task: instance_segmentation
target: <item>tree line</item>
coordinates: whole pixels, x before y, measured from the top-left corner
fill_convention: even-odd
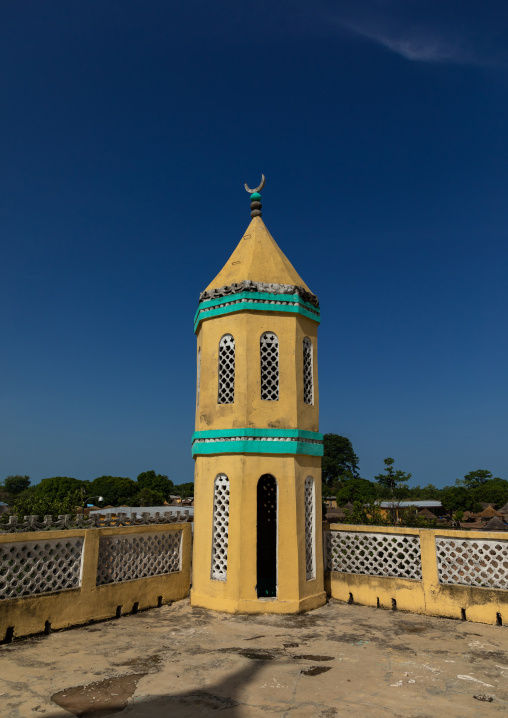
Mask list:
[[[359,467],[359,459],[353,448],[351,441],[345,437],[332,433],[324,435],[324,454],[322,462],[323,496],[336,496],[338,505],[342,506],[349,502],[353,503],[371,504],[376,501],[394,499],[398,501],[425,500],[433,500],[440,501],[444,509],[454,515],[459,515],[465,511],[475,512],[481,510],[481,503],[495,503],[500,507],[508,502],[508,481],[499,477],[494,477],[490,471],[482,469],[470,471],[461,479],[456,479],[454,483],[441,489],[430,483],[425,486],[407,486],[413,474],[394,468],[395,460],[390,457],[384,459],[384,469],[371,480],[361,477]]]
[[[11,512],[20,516],[33,515],[42,516],[46,515],[75,514],[78,507],[90,504],[120,506],[161,506],[172,495],[178,495],[185,498],[194,494],[194,482],[175,485],[168,477],[151,470],[140,473],[135,481],[127,477],[101,476],[90,481],[67,477],[54,477],[42,479],[38,484],[32,484],[29,476],[23,475],[7,476],[0,485],[0,500],[8,504]]]

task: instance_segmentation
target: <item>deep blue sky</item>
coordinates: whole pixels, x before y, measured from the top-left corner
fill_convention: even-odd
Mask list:
[[[29,474],[34,482],[56,474],[91,479],[104,473],[131,477],[151,467],[179,483],[193,478],[190,442],[194,422],[195,350],[193,319],[199,294],[227,260],[249,222],[249,200],[242,183],[256,185],[264,172],[263,217],[272,234],[322,303],[319,358],[322,431],[348,435],[359,457],[362,476],[373,478],[389,455],[419,483],[449,484],[472,469],[485,468],[508,480],[507,363],[508,3],[464,0],[329,0],[240,3],[236,0],[90,0],[86,2],[5,0],[0,9],[0,224],[1,228],[0,479],[14,473]]]

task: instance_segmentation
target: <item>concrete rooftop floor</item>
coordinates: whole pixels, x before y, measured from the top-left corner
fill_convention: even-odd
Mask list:
[[[508,628],[463,622],[331,602],[314,612],[297,616],[234,616],[191,608],[187,600],[119,619],[0,646],[0,715],[4,718],[83,716],[98,718],[113,714],[130,718],[198,718],[216,715],[222,718],[278,717],[297,718],[312,716],[323,718],[364,716],[379,717],[491,716],[508,713]]]

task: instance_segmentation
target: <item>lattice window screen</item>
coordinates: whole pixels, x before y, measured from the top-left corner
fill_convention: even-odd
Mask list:
[[[279,340],[275,334],[271,332],[266,332],[261,336],[260,343],[261,373],[261,398],[265,400],[270,400],[275,401],[279,399]]]
[[[315,578],[315,488],[314,479],[310,476],[305,479],[305,540],[306,562],[306,579],[311,580]]]
[[[304,402],[310,405],[314,405],[313,378],[313,364],[312,341],[306,336],[303,341],[303,364],[304,386]]]
[[[96,584],[100,585],[120,582],[181,571],[181,531],[170,532],[158,532],[130,535],[122,535],[101,537],[99,543],[99,553]]]
[[[80,582],[83,546],[83,537],[71,537],[70,538],[8,543],[0,544],[0,599],[6,599],[79,587]]]
[[[234,403],[235,366],[235,341],[232,335],[228,334],[220,339],[219,348],[219,375],[218,404]]]
[[[421,567],[421,559],[419,537],[415,535],[391,534],[340,531],[327,531],[326,535],[327,557],[327,570],[349,573],[369,575],[388,576],[421,580],[422,576]]]
[[[444,584],[459,584],[489,588],[508,589],[508,541],[448,538],[436,537],[436,547],[439,581]]]
[[[196,408],[198,412],[199,410],[200,385],[201,363],[201,349],[200,347],[198,351],[197,368],[197,387]]]
[[[216,477],[214,485],[213,535],[212,542],[212,560],[211,575],[212,579],[225,581],[227,577],[228,532],[229,524],[229,507],[230,485],[228,477],[224,474],[221,474]]]

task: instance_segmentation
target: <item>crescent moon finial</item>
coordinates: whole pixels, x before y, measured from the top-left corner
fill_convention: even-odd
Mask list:
[[[246,191],[250,194],[252,194],[256,192],[259,192],[264,188],[265,184],[265,177],[262,173],[262,179],[260,185],[256,188],[254,189],[250,189],[246,183],[245,184],[244,186]]]
[[[265,177],[262,173],[262,179],[260,185],[254,189],[250,189],[245,182],[245,189],[251,196],[251,218],[261,217],[262,211],[261,213],[262,206],[261,201],[261,195],[258,193],[265,187]]]

